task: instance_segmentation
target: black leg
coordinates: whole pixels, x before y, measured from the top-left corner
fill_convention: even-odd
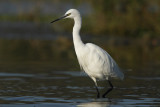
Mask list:
[[[98,89],[98,84],[97,86],[96,78],[92,77],[91,77],[95,84],[95,86],[97,93],[97,98],[100,98],[100,93]]]
[[[108,80],[108,82],[110,86],[110,88],[104,93],[102,97],[105,98],[105,97],[109,92],[113,90],[113,86],[111,82]]]
[[[97,91],[97,98],[100,98],[100,93],[97,86],[95,86]]]

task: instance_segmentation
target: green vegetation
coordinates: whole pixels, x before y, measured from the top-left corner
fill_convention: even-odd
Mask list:
[[[90,2],[93,4],[94,10],[94,16],[92,20],[96,21],[92,24],[97,26],[94,28],[96,26],[93,26],[93,30],[94,29],[99,28],[93,33],[105,33],[113,35],[125,36],[129,36],[138,37],[147,34],[151,36],[159,36],[160,34],[160,10],[159,11],[160,6],[160,2],[157,0],[100,0],[96,2]]]
[[[97,35],[108,34],[106,35],[127,36],[140,37],[147,34],[148,35],[154,37],[159,37],[160,33],[160,3],[158,0],[97,0],[99,1],[97,1],[89,0],[84,2],[87,3],[91,6],[92,13],[87,13],[89,14],[83,17],[83,29],[85,33],[87,33]],[[44,15],[41,8],[45,3],[51,4],[51,3],[55,4],[56,3],[63,4],[67,3],[74,4],[74,8],[79,7],[77,6],[83,5],[84,1],[77,0],[58,2],[60,1],[52,1],[49,0],[45,1],[38,1],[40,2],[31,1],[36,4],[33,8],[32,6],[29,12],[24,13],[20,11],[16,14],[9,15],[1,14],[0,16],[0,20],[3,21],[26,21],[40,23],[45,23],[51,20],[60,13],[57,10],[58,14],[52,14],[52,13]],[[68,29],[68,26],[61,26],[64,30]],[[18,10],[21,10],[21,6],[19,6]],[[18,3],[18,0],[17,1],[14,3]]]

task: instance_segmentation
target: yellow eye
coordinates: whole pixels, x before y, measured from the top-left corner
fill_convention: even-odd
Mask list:
[[[68,13],[67,16],[71,15],[71,13]]]

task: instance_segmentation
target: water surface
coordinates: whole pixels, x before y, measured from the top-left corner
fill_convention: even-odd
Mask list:
[[[34,67],[28,67],[28,65],[24,65],[19,68],[1,68],[0,77],[0,106],[3,107],[54,107],[52,106],[61,107],[104,107],[131,106],[142,106],[146,107],[155,106],[160,106],[160,85],[159,87],[160,77],[156,74],[159,74],[159,71],[152,68],[143,70],[135,71],[134,70],[130,71],[125,71],[125,77],[124,81],[112,80],[113,84],[116,88],[109,94],[108,94],[107,98],[103,98],[97,99],[96,96],[96,92],[93,81],[86,75],[82,72],[78,71],[69,71],[71,70],[61,71],[55,70],[51,67],[44,69],[46,67],[42,66],[32,65]],[[98,82],[101,93],[103,93],[107,89],[108,85],[106,81]],[[149,77],[145,75],[146,72],[149,73]],[[133,76],[133,72],[136,72]]]

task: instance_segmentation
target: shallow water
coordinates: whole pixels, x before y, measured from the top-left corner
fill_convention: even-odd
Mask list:
[[[29,70],[27,65],[20,68],[1,68],[0,77],[0,107],[55,107],[53,106],[60,107],[109,107],[107,106],[115,107],[120,106],[118,107],[131,106],[142,106],[146,107],[153,106],[160,106],[160,87],[159,85],[160,79],[158,70],[153,70],[152,68],[143,70],[144,69],[135,72],[134,70],[125,72],[125,76],[126,76],[124,81],[113,80],[112,82],[115,88],[110,94],[108,94],[107,98],[103,98],[97,99],[96,96],[96,91],[93,83],[91,79],[86,76],[83,72],[77,71],[55,71],[52,67],[45,70],[43,66],[37,66],[39,67],[33,65],[34,69],[30,68]],[[98,81],[100,92],[103,93],[107,88],[108,84],[104,81]],[[39,70],[41,72],[36,72]],[[147,77],[145,73],[146,73],[147,71]]]

